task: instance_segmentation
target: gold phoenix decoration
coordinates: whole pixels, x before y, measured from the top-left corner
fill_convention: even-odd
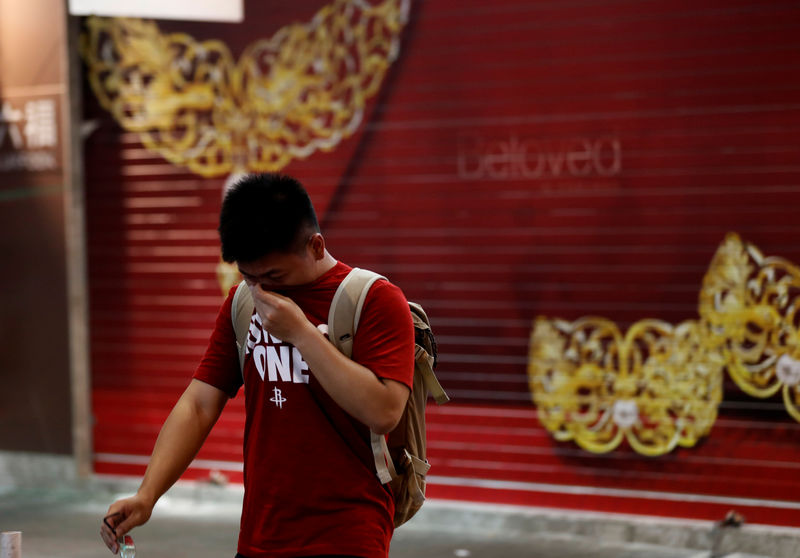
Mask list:
[[[184,33],[163,34],[154,22],[135,19],[89,17],[81,41],[81,53],[87,64],[89,83],[102,106],[110,112],[125,130],[138,133],[143,144],[172,163],[187,166],[192,172],[208,177],[240,172],[279,171],[295,158],[306,158],[317,150],[332,150],[342,139],[352,135],[362,121],[366,101],[376,93],[390,65],[398,56],[400,34],[408,19],[409,0],[386,0],[374,6],[366,0],[335,0],[315,14],[310,22],[291,24],[279,30],[273,37],[251,43],[236,62],[227,46],[219,40],[198,41]]]
[[[586,317],[573,322],[538,317],[531,335],[528,373],[531,391],[541,424],[559,441],[573,440],[581,447],[597,454],[614,450],[624,438],[641,455],[663,455],[678,446],[691,447],[711,431],[722,396],[722,380],[725,370],[742,390],[753,397],[768,398],[781,391],[786,409],[795,420],[800,421],[800,268],[779,257],[764,257],[757,248],[729,232],[715,254],[705,276],[699,298],[699,321],[688,320],[676,326],[650,318],[634,323],[624,336],[612,321],[598,317]]]
[[[643,320],[633,324],[624,336],[612,321],[598,317],[586,317],[573,322],[537,318],[531,338],[529,374],[530,385],[540,421],[559,441],[573,440],[587,451],[602,453],[614,450],[624,438],[639,453],[652,456],[668,453],[677,446],[692,447],[701,436],[707,435],[716,419],[718,406],[722,397],[722,363],[717,353],[710,351],[702,342],[701,325],[695,321],[686,321],[675,327],[659,320]]]
[[[800,420],[800,268],[788,261],[778,257],[765,257],[754,245],[743,242],[737,234],[729,233],[714,256],[703,282],[699,307],[700,319],[706,323],[712,344],[718,345],[724,357],[728,374],[742,390],[753,397],[768,398],[781,391],[786,409],[795,420]]]

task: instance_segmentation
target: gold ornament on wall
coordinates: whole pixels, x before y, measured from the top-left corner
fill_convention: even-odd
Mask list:
[[[587,317],[573,322],[537,318],[531,335],[529,369],[530,386],[540,421],[558,441],[574,440],[581,448],[597,453],[613,451],[624,439],[639,453],[652,456],[668,453],[678,446],[691,447],[711,431],[722,396],[722,363],[718,353],[707,348],[702,342],[701,325],[695,321],[687,321],[676,326],[657,320],[638,321],[623,335],[614,323],[604,318]]]
[[[537,317],[530,340],[528,373],[531,392],[541,424],[559,441],[573,440],[582,448],[598,453],[612,451],[625,439],[636,452],[652,456],[664,454],[678,446],[691,447],[711,431],[722,397],[722,381],[725,371],[744,392],[756,398],[769,398],[780,392],[788,413],[800,422],[800,268],[781,257],[766,257],[752,244],[743,242],[737,234],[729,233],[717,250],[704,278],[699,298],[699,321],[689,320],[676,326],[654,319],[639,320],[623,335],[613,321],[598,317],[585,317],[573,322]]]
[[[81,52],[86,63],[89,83],[102,106],[110,112],[125,130],[138,133],[143,144],[172,163],[186,166],[193,172],[206,177],[226,175],[235,172],[269,172],[281,170],[292,160],[305,158],[318,150],[329,150],[356,131],[361,122],[367,100],[376,93],[388,69],[399,54],[399,36],[408,19],[409,0],[389,0],[373,5],[363,0],[335,0],[315,14],[310,22],[286,25],[270,38],[252,42],[236,62],[226,44],[218,40],[199,41],[184,33],[163,34],[154,22],[135,19],[89,17],[81,41]]]
[[[795,420],[800,421],[800,268],[785,259],[777,257],[766,257],[752,244],[743,242],[736,233],[729,233],[719,247],[704,278],[700,298],[699,313],[711,337],[710,343],[718,345],[724,357],[728,374],[743,391],[756,398],[767,398],[781,392],[786,409]]]

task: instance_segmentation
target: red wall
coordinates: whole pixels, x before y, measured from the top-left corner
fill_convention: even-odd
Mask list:
[[[604,455],[589,454],[570,442],[555,442],[537,421],[526,376],[528,342],[533,320],[538,315],[573,320],[590,314],[613,319],[621,329],[642,318],[656,318],[675,323],[697,317],[697,300],[704,273],[723,235],[733,230],[768,253],[800,263],[796,207],[800,201],[800,168],[797,157],[800,122],[800,10],[794,2],[507,2],[441,1],[414,2],[399,53],[356,135],[283,169],[305,181],[317,203],[331,250],[340,260],[384,273],[429,311],[441,350],[440,378],[454,402],[430,411],[431,496],[688,517],[721,518],[728,509],[740,509],[751,522],[800,525],[800,426],[786,414],[780,399],[753,400],[728,381],[712,434],[697,446],[650,459],[623,447]],[[87,91],[86,113],[101,126],[86,141],[89,222],[96,472],[141,474],[159,427],[198,362],[222,297],[213,271],[219,258],[215,228],[224,177],[203,180],[143,149],[136,134],[123,132]],[[245,26],[161,23],[162,29],[187,31],[199,39],[218,38],[237,46],[259,37],[278,19],[306,21],[323,2],[247,2]],[[232,401],[188,477],[203,477],[216,468],[238,481],[243,418],[242,396]],[[256,24],[269,3],[282,6],[265,31]]]

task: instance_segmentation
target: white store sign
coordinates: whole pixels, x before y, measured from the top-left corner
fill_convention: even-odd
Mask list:
[[[69,10],[71,15],[93,15],[117,17],[136,17],[152,19],[166,19],[212,21],[227,22],[242,22],[244,18],[243,0],[134,0],[123,2],[116,0],[69,0]]]

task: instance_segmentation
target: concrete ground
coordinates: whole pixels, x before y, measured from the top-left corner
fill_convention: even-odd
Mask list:
[[[645,558],[710,558],[713,541],[711,523],[645,519],[603,514],[572,514],[555,510],[491,506],[432,500],[428,502],[418,516],[396,531],[389,558]],[[56,487],[0,488],[0,531],[22,531],[22,558],[103,558],[111,556],[99,538],[100,521],[109,504],[119,496],[129,495],[136,487],[129,479],[95,479],[80,485],[73,483]],[[241,497],[240,488],[181,482],[159,502],[149,523],[133,531],[137,558],[207,558],[233,557],[235,552]],[[734,531],[724,531],[717,545],[717,555],[729,558],[800,558],[800,529],[760,530],[756,526]]]

